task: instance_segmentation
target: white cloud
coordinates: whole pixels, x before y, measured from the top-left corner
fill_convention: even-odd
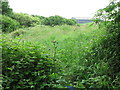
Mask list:
[[[9,0],[9,2],[12,9],[13,7],[13,11],[18,12],[28,13],[31,14],[35,14],[39,15],[44,16],[59,15],[67,18],[76,17],[91,17],[93,16],[95,11],[101,8],[103,8],[107,5],[108,5],[109,0]]]

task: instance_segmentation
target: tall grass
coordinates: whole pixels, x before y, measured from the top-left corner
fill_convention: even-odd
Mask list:
[[[100,50],[100,47],[102,42],[107,39],[107,32],[105,29],[104,24],[101,29],[100,27],[99,29],[97,25],[83,24],[85,25],[75,26],[68,26],[68,25],[49,27],[51,26],[37,26],[32,28],[26,29],[26,33],[22,35],[21,36],[21,40],[28,41],[33,43],[36,45],[40,45],[44,46],[44,49],[50,58],[53,58],[54,62],[56,65],[55,75],[53,75],[55,80],[56,80],[54,86],[55,87],[70,85],[79,88],[109,88],[111,84],[110,77],[108,77],[109,68],[109,64],[107,61],[106,63],[107,59],[106,57],[102,57],[103,53],[98,51]],[[11,34],[8,36],[12,37]]]

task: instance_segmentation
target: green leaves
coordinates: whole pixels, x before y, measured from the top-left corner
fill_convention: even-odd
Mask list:
[[[12,13],[14,14],[10,17],[13,19],[14,19],[20,23],[21,27],[27,27],[34,26],[36,24],[40,24],[40,19],[36,17],[34,17],[30,15],[22,13]]]
[[[2,3],[1,2],[2,6],[2,14],[7,16],[11,16],[12,14],[12,8],[10,8],[9,3],[10,2],[5,2],[1,1]]]
[[[56,73],[52,73],[50,76],[51,79],[55,79],[59,77],[60,76]]]
[[[18,22],[15,20],[10,18],[10,17],[2,15],[2,31],[5,32],[11,32],[19,28],[20,25],[19,22]]]
[[[56,16],[58,15],[54,16],[51,16],[45,19],[44,18],[43,24],[46,25],[54,26],[57,25],[65,25],[63,24],[71,25],[75,25],[76,23],[76,21],[71,19],[67,19],[60,16]]]
[[[36,89],[36,88],[40,89],[42,85],[43,86],[49,82],[50,82],[51,78],[50,80],[49,76],[52,72],[51,73],[51,69],[55,69],[51,66],[53,66],[52,59],[51,61],[49,57],[45,58],[47,57],[42,58],[39,52],[44,53],[44,50],[39,51],[41,47],[35,46],[26,42],[19,42],[19,40],[12,40],[12,41],[6,38],[5,38],[1,41],[4,42],[0,45],[2,45],[3,53],[3,65],[2,69],[3,71],[3,77],[7,77],[5,78],[3,78],[3,85],[4,89],[32,89],[30,88]],[[34,48],[29,48],[32,47]],[[8,82],[9,80],[9,84]]]
[[[106,21],[105,23],[107,32],[108,32],[107,35],[104,40],[101,44],[97,49],[98,49],[96,53],[97,56],[101,56],[98,58],[102,59],[103,56],[104,61],[108,62],[108,65],[105,65],[105,67],[100,68],[104,70],[102,71],[106,70],[105,71],[108,69],[110,71],[106,72],[109,73],[110,78],[112,79],[111,82],[115,82],[113,81],[116,80],[116,77],[120,77],[119,74],[120,63],[119,58],[119,54],[118,54],[120,51],[120,45],[119,47],[120,41],[119,43],[120,39],[119,37],[120,35],[120,10],[118,10],[118,8],[120,4],[120,2],[116,0],[112,0],[112,1],[108,6],[103,9],[102,9],[104,13],[103,13],[99,16],[100,18],[104,16],[105,15],[107,16]],[[117,81],[118,83],[120,80],[117,80],[112,87],[119,87],[119,85],[117,85]],[[99,64],[98,67],[100,67]],[[103,82],[106,83],[106,82],[107,81]],[[107,68],[108,67],[110,68]]]

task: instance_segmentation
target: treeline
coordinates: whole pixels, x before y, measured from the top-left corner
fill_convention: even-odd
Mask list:
[[[54,16],[46,17],[35,15],[31,15],[23,13],[17,13],[13,12],[12,7],[11,9],[8,2],[2,2],[2,14],[0,14],[0,17],[2,17],[2,31],[5,32],[10,32],[15,30],[19,28],[30,27],[37,25],[50,25],[48,26],[63,25],[65,24],[70,25],[75,25],[76,23],[76,21],[71,19],[67,19],[60,16],[56,16],[58,15]]]

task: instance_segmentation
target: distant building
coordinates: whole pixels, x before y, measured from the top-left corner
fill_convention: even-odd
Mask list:
[[[91,18],[81,17],[73,17],[70,19],[75,19],[77,23],[81,24],[88,23],[92,22],[92,19]]]

